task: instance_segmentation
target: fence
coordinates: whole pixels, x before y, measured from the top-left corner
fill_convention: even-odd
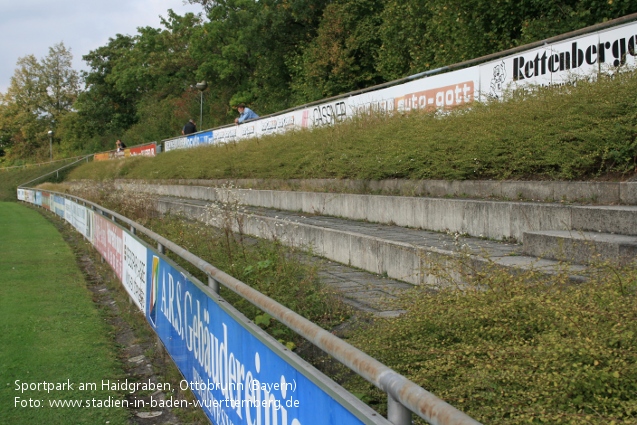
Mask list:
[[[64,219],[89,240],[111,266],[134,302],[157,334],[185,378],[190,382],[208,417],[214,423],[234,423],[283,425],[356,424],[406,425],[411,423],[412,412],[434,425],[475,425],[479,423],[396,372],[308,320],[218,269],[179,246],[126,217],[83,199],[54,192],[20,187],[17,191],[18,199],[48,209]],[[383,391],[388,395],[388,419],[382,417],[344,389],[280,344],[218,296],[221,284],[285,325]],[[166,249],[192,264],[208,276],[207,286],[200,282],[165,256]],[[158,244],[155,249],[137,237],[139,232]]]

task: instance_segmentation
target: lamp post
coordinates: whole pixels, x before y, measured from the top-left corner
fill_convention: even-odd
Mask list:
[[[200,129],[204,129],[203,122],[203,92],[207,87],[207,81],[203,81],[198,83],[194,86],[200,91],[201,100],[200,103],[200,122],[199,120],[200,125]]]
[[[52,141],[53,131],[51,130],[49,130],[48,133],[50,145],[50,159],[53,160],[52,153]]]

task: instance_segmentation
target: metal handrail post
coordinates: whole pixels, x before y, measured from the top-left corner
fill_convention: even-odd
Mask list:
[[[387,418],[392,424],[397,425],[411,425],[412,421],[411,416],[411,411],[404,406],[399,402],[393,398],[392,394],[387,394]]]
[[[211,276],[209,274],[208,279],[208,285],[212,290],[215,294],[219,294],[220,290],[220,285],[218,281]]]

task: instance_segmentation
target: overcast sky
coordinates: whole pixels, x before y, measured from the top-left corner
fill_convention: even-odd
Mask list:
[[[49,47],[62,41],[70,49],[74,58],[73,62],[75,70],[87,70],[86,65],[81,58],[90,51],[107,44],[109,39],[119,34],[135,35],[138,27],[152,26],[156,28],[160,27],[160,15],[166,17],[168,9],[173,9],[179,16],[189,12],[197,13],[203,11],[200,5],[184,5],[182,0],[14,0],[0,0],[0,92],[6,92],[15,69],[18,58],[32,54],[39,60],[47,55]]]

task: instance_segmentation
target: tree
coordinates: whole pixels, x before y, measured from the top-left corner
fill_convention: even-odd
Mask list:
[[[133,47],[134,41],[132,37],[117,34],[115,38],[110,38],[108,44],[88,53],[83,58],[91,70],[82,74],[86,87],[85,91],[80,94],[74,107],[78,113],[72,118],[75,122],[69,125],[69,130],[68,137],[74,141],[78,148],[82,149],[84,141],[100,135],[116,134],[127,129],[135,122],[137,97],[122,93],[111,80],[111,75],[117,62],[123,59]]]
[[[316,36],[303,52],[302,67],[295,77],[294,88],[299,92],[305,94],[306,101],[315,100],[374,85],[383,81],[377,69],[378,54],[381,43],[378,30],[381,23],[381,14],[384,2],[380,0],[338,0],[329,4],[325,9]]]
[[[313,38],[328,0],[221,0],[213,2],[200,1],[209,10],[208,15],[209,22],[205,23],[193,41],[196,57],[201,64],[198,73],[199,78],[212,82],[210,90],[219,101],[215,110],[226,113],[224,124],[231,120],[229,106],[241,102],[250,103],[259,114],[275,112],[295,105],[291,87],[292,77],[301,62],[299,59],[304,49]]]
[[[41,63],[42,81],[46,91],[43,101],[42,109],[56,122],[59,122],[62,115],[71,111],[74,103],[79,93],[79,73],[72,68],[72,53],[65,47],[63,43],[59,43],[50,48],[48,56],[43,59]]]
[[[79,91],[79,78],[77,72],[73,70],[71,65],[72,57],[71,52],[61,42],[50,48],[47,56],[39,61],[32,54],[20,58],[6,94],[0,95],[0,131],[3,135],[3,143],[8,149],[12,157],[48,156],[48,131],[54,129],[56,124],[70,111]]]
[[[119,34],[106,45],[98,48],[83,57],[91,69],[85,73],[86,91],[80,95],[75,105],[78,114],[65,123],[69,143],[79,150],[112,148],[113,139],[124,137],[136,142],[161,139],[172,136],[182,125],[183,116],[188,116],[189,109],[176,111],[171,107],[180,105],[174,100],[182,97],[196,81],[195,74],[199,65],[191,55],[191,40],[195,31],[199,26],[201,17],[190,13],[180,17],[169,9],[167,18],[162,18],[162,28],[157,29],[150,27],[138,28],[138,33],[133,36]],[[193,110],[199,111],[198,104],[193,102]]]

